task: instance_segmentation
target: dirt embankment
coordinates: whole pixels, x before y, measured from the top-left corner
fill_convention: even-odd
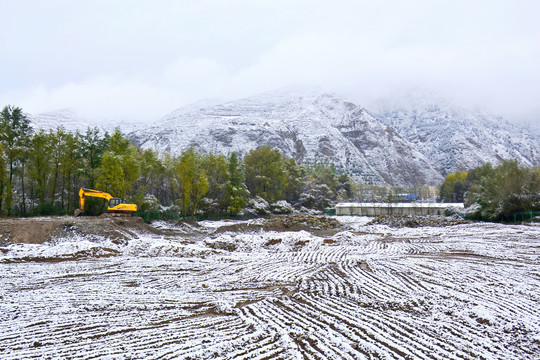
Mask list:
[[[12,243],[23,243],[32,244],[43,243],[57,237],[74,236],[78,235],[83,236],[94,235],[107,237],[120,242],[127,240],[131,237],[135,236],[135,233],[148,233],[162,235],[166,235],[166,231],[153,228],[145,223],[141,218],[137,217],[124,218],[106,217],[74,217],[67,216],[63,217],[18,218],[0,219],[0,246]]]
[[[343,225],[337,220],[333,218],[324,216],[317,216],[309,215],[295,214],[293,215],[280,215],[267,218],[254,222],[237,224],[219,227],[215,232],[225,232],[229,231],[233,232],[268,231],[275,231],[279,232],[286,231],[299,231],[303,230],[319,236],[329,236],[343,230]]]
[[[59,217],[23,218],[6,218],[0,219],[0,247],[12,243],[43,243],[55,238],[79,236],[102,236],[110,239],[114,242],[123,243],[130,239],[135,238],[140,234],[149,234],[197,239],[202,238],[213,232],[217,234],[224,232],[283,231],[306,231],[317,236],[331,236],[338,232],[343,231],[346,227],[333,217],[293,214],[295,215],[282,215],[222,226],[214,230],[207,228],[202,228],[198,223],[184,222],[173,228],[163,228],[146,224],[141,217],[113,217],[109,216],[91,217],[73,217],[69,216]],[[460,219],[437,217],[381,216],[372,220],[368,225],[382,224],[394,227],[449,226],[466,223]]]
[[[113,217],[109,216],[93,217],[77,217],[65,216],[63,217],[14,218],[0,219],[0,246],[15,243],[39,244],[58,238],[78,236],[102,236],[120,243],[136,237],[142,233],[167,236],[181,236],[187,238],[198,238],[208,235],[210,229],[201,229],[198,223],[185,222],[178,225],[176,230],[151,226],[147,224],[139,217]],[[248,222],[225,226],[216,229],[217,233],[229,231],[235,232],[266,231],[296,231],[305,230],[318,235],[330,235],[339,231],[343,227],[336,219],[320,216],[298,215],[288,215],[286,216],[277,216],[253,222]]]

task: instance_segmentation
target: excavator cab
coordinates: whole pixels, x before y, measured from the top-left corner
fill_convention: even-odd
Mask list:
[[[113,198],[109,201],[108,207],[111,208],[113,208],[118,205],[122,203],[122,200],[119,198],[115,198],[117,197]]]
[[[131,204],[123,203],[121,198],[114,197],[109,200],[108,206],[107,210],[110,212],[117,213],[128,213],[130,214],[137,211],[137,205],[135,204]]]

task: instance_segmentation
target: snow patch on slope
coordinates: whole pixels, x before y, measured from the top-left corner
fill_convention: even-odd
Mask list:
[[[468,170],[488,162],[498,164],[504,159],[515,159],[525,166],[540,166],[540,136],[534,132],[510,123],[502,118],[494,115],[483,109],[478,108],[474,109],[464,108],[453,103],[432,92],[414,91],[388,99],[381,100],[370,107],[374,115],[377,119],[393,128],[416,147],[422,154],[432,161],[433,165],[444,175],[457,170]]]

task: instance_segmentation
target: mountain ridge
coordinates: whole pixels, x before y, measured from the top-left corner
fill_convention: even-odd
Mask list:
[[[492,114],[483,109],[471,109],[454,104],[433,94],[419,93],[412,92],[404,99],[380,101],[377,108],[372,111],[372,115],[382,122],[392,127],[406,139],[415,145],[421,153],[432,160],[438,170],[444,175],[457,170],[468,170],[488,162],[496,164],[505,159],[514,159],[524,166],[540,166],[540,136],[520,126],[512,124],[500,117]]]
[[[285,156],[295,158],[299,163],[306,164],[315,162],[334,163],[339,171],[345,172],[366,183],[401,186],[437,185],[447,173],[457,170],[468,170],[489,161],[496,164],[505,159],[516,159],[524,166],[540,166],[540,136],[486,112],[458,106],[439,96],[416,94],[381,101],[367,108],[339,96],[317,89],[268,92],[237,100],[226,101],[215,99],[205,100],[179,108],[149,125],[108,122],[97,126],[109,131],[118,126],[139,146],[176,155],[192,146],[199,151],[225,154],[235,152],[242,155],[248,151],[266,145],[279,149]],[[79,119],[75,113],[65,112],[31,116],[31,120],[46,129],[65,124],[68,131],[83,125],[89,126],[89,121]]]

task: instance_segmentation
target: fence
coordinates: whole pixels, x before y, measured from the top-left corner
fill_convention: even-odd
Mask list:
[[[519,212],[514,214],[513,217],[513,221],[514,223],[523,222],[533,222],[535,221],[535,217],[539,217],[540,215],[540,211],[526,211],[524,212]],[[537,221],[540,220],[540,219],[536,219]]]
[[[502,215],[497,218],[485,218],[482,216],[478,217],[470,216],[466,216],[463,218],[470,220],[477,221],[479,220],[485,222],[505,223],[510,224],[517,224],[531,222],[529,223],[536,222],[540,222],[540,211],[525,211],[521,212],[517,212],[511,215],[507,216]]]

